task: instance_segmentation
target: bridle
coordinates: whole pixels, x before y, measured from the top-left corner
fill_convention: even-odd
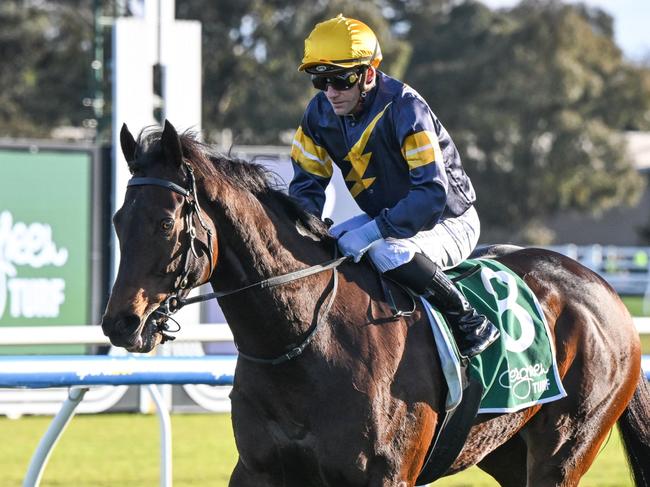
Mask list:
[[[180,331],[180,325],[170,316],[186,305],[232,295],[252,288],[269,288],[284,284],[328,270],[333,270],[330,297],[321,315],[300,344],[291,347],[288,351],[274,358],[261,358],[243,353],[235,343],[240,357],[250,361],[263,364],[278,365],[299,356],[310,343],[328,314],[335,299],[338,287],[338,266],[348,259],[347,257],[337,257],[335,248],[335,256],[332,260],[303,269],[248,284],[233,290],[209,293],[184,299],[181,295],[189,286],[188,276],[191,272],[190,254],[199,259],[195,246],[197,238],[194,222],[195,215],[207,236],[207,244],[199,241],[206,249],[206,254],[209,260],[209,276],[213,274],[214,268],[212,244],[213,234],[203,217],[197,196],[195,176],[192,167],[185,161],[183,162],[189,185],[189,190],[168,180],[149,177],[133,177],[128,181],[127,187],[152,185],[165,188],[184,196],[183,205],[189,207],[185,213],[186,231],[189,238],[189,249],[183,257],[182,271],[174,282],[174,288],[166,300],[154,312],[162,317],[154,322],[162,336],[161,344],[176,338],[167,334]],[[169,318],[177,324],[178,329],[171,331],[166,323]]]
[[[190,253],[198,260],[199,256],[196,250],[195,243],[197,239],[196,230],[194,223],[194,217],[196,217],[207,236],[207,243],[204,245],[209,262],[209,276],[213,271],[213,251],[212,247],[213,237],[212,231],[203,218],[196,191],[196,183],[192,167],[184,161],[184,166],[189,184],[189,189],[186,189],[170,181],[158,178],[144,177],[133,177],[127,182],[127,187],[151,185],[163,187],[184,196],[183,205],[188,208],[184,215],[185,221],[185,231],[189,239],[189,251],[185,253],[183,260],[182,271],[176,278],[172,292],[173,297],[180,298],[180,294],[188,287],[188,277],[191,272],[190,259]]]

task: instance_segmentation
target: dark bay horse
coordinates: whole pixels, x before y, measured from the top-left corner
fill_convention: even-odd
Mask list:
[[[232,394],[232,419],[239,459],[230,480],[230,486],[414,486],[445,402],[445,386],[430,327],[421,309],[410,316],[394,319],[378,277],[367,264],[346,263],[295,279],[268,280],[333,260],[335,244],[323,223],[299,209],[287,196],[275,189],[266,171],[259,166],[216,155],[188,134],[179,135],[167,121],[163,131],[142,133],[137,143],[124,125],[121,135],[121,147],[133,175],[123,205],[113,218],[121,249],[120,267],[101,326],[113,344],[134,351],[150,351],[165,338],[165,312],[195,287],[206,282],[212,283],[240,351]],[[630,316],[617,294],[599,276],[567,257],[541,249],[522,249],[497,258],[521,276],[537,296],[553,336],[560,374],[568,396],[560,400],[509,414],[479,415],[462,451],[447,474],[452,474],[476,464],[504,486],[575,486],[593,462],[603,441],[618,420],[637,485],[650,484],[650,392],[640,366],[640,343]],[[401,293],[399,306],[409,304]]]

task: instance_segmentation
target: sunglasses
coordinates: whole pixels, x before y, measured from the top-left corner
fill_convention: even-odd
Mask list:
[[[341,74],[325,76],[323,75],[312,75],[311,80],[314,87],[315,88],[322,91],[326,91],[328,85],[331,85],[335,90],[340,91],[348,90],[357,84],[360,78],[360,73],[358,70],[342,72]]]

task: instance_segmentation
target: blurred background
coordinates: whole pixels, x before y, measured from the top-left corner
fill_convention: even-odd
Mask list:
[[[649,6],[644,0],[574,2],[548,1],[430,1],[408,0],[345,1],[175,0],[175,18],[201,21],[202,64],[201,125],[204,140],[227,148],[233,145],[271,145],[287,147],[313,89],[296,67],[302,57],[303,40],[316,23],[339,13],[362,19],[377,31],[385,57],[380,69],[407,82],[425,97],[454,138],[478,192],[478,208],[483,224],[482,241],[545,245],[565,243],[635,245],[650,244],[650,199],[646,192],[650,155],[650,36],[643,26],[650,17]],[[144,2],[108,0],[4,0],[0,6],[0,137],[75,141],[105,147],[112,142],[112,26],[116,18],[143,15]]]
[[[421,0],[326,1],[232,0],[2,0],[0,10],[0,248],[19,248],[20,239],[67,253],[65,262],[39,261],[36,255],[0,259],[0,324],[98,323],[118,259],[110,218],[122,200],[128,172],[116,147],[119,128],[126,121],[134,133],[168,117],[177,128],[196,130],[202,139],[225,152],[268,165],[286,181],[292,176],[289,154],[294,131],[314,90],[305,75],[296,70],[303,53],[303,41],[316,23],[340,13],[366,21],[378,34],[384,56],[380,69],[407,82],[424,96],[453,137],[476,188],[482,225],[481,244],[501,242],[552,247],[581,261],[607,278],[621,294],[640,297],[645,312],[650,312],[650,36],[647,31],[650,3],[644,0],[589,0],[585,2],[546,0],[425,1]],[[328,192],[327,215],[339,221],[359,211],[338,178]],[[223,322],[216,303],[209,303],[192,320]],[[58,295],[45,307],[35,297]],[[32,232],[21,238],[23,225]]]
[[[120,125],[126,121],[134,133],[167,117],[177,128],[196,130],[204,141],[234,155],[268,165],[286,180],[292,176],[289,155],[293,134],[314,91],[305,74],[296,71],[303,54],[303,41],[316,23],[341,13],[368,23],[378,35],[384,58],[379,69],[410,84],[427,100],[456,143],[476,189],[482,225],[481,244],[502,242],[549,247],[576,258],[606,278],[623,297],[642,335],[643,353],[650,353],[650,63],[650,3],[646,0],[522,0],[449,1],[435,0],[293,0],[1,0],[0,9],[0,354],[106,354],[105,337],[65,342],[59,336],[48,342],[41,327],[30,342],[21,331],[28,327],[80,326],[99,323],[118,259],[110,218],[120,205],[128,172],[115,143]],[[48,390],[0,390],[0,415],[54,414],[67,394],[66,389]],[[189,384],[162,390],[174,411],[228,411],[228,389]],[[152,410],[143,389],[108,386],[83,403],[80,412]],[[0,421],[3,431],[22,441],[5,443],[3,471],[18,464],[13,479],[1,485],[18,485],[33,444],[25,442],[27,431]],[[358,211],[339,180],[328,194],[327,212],[338,221]],[[216,302],[179,312],[183,324],[215,323],[228,332]],[[206,338],[184,348],[162,347],[165,354],[233,353],[232,343]],[[70,482],[70,462],[62,461],[61,485],[153,485],[137,478],[130,483],[122,476],[110,484]],[[187,454],[188,470],[194,470],[196,453]],[[128,464],[132,449],[119,449]],[[220,475],[227,480],[230,466],[227,462]],[[601,478],[617,478],[623,474],[607,472]],[[235,458],[234,447],[229,444],[229,461]],[[30,433],[37,440],[40,426]],[[102,459],[105,445],[97,444]],[[475,480],[462,485],[485,485]]]
[[[0,259],[0,324],[98,323],[118,259],[110,218],[121,203],[128,172],[115,145],[120,124],[127,121],[134,132],[168,118],[179,128],[195,130],[207,142],[226,152],[271,166],[285,181],[291,178],[289,154],[293,133],[314,90],[304,74],[296,71],[303,54],[303,41],[316,23],[340,13],[366,21],[378,34],[384,56],[380,69],[407,82],[424,96],[453,137],[476,188],[482,225],[481,244],[503,242],[525,245],[550,246],[577,259],[604,275],[620,293],[645,297],[644,310],[650,313],[650,190],[650,36],[647,32],[650,4],[643,0],[591,0],[584,2],[545,0],[428,1],[420,0],[326,1],[212,0],[2,0],[0,14],[0,248],[15,249],[28,242],[32,251],[17,257],[9,252]],[[359,211],[339,181],[330,188],[326,210],[337,222]],[[214,302],[192,319],[223,321]],[[41,296],[56,296],[45,305]]]

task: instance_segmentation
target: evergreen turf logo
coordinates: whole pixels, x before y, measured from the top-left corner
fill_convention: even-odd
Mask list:
[[[38,269],[48,266],[61,267],[68,261],[68,252],[66,248],[58,249],[52,238],[52,228],[48,224],[36,222],[31,223],[15,222],[12,214],[6,210],[0,213],[0,320],[8,312],[11,318],[53,318],[59,315],[61,305],[65,300],[65,281],[61,278],[21,277],[19,271],[21,267]]]

